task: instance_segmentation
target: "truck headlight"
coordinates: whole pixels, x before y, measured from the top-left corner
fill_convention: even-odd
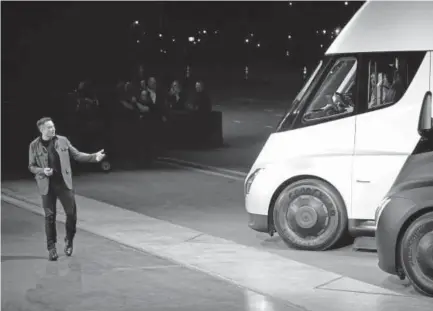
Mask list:
[[[249,194],[250,189],[253,182],[256,177],[261,170],[263,170],[263,168],[258,168],[248,177],[245,183],[245,195]]]
[[[375,214],[375,222],[377,226],[377,224],[379,219],[381,215],[381,214],[385,208],[389,203],[391,200],[391,198],[387,197],[385,197],[381,202],[377,208]]]

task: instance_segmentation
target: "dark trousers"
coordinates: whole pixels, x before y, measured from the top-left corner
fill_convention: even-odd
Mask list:
[[[50,180],[49,191],[47,195],[42,195],[42,203],[45,214],[45,227],[48,250],[54,248],[57,241],[56,222],[56,209],[57,199],[59,199],[64,209],[66,216],[66,238],[70,241],[72,241],[76,233],[77,211],[74,193],[72,190],[68,189],[63,180]]]

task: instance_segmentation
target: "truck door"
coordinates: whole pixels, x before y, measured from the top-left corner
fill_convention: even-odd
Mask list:
[[[361,104],[362,110],[356,117],[356,125],[355,146],[352,181],[352,200],[350,218],[364,220],[373,220],[376,208],[392,185],[404,164],[415,148],[420,137],[417,131],[420,112],[425,93],[430,90],[431,66],[431,52],[405,52],[403,53],[374,53],[365,55],[361,62],[363,79],[365,79],[364,87],[359,90],[363,92],[364,105]]]

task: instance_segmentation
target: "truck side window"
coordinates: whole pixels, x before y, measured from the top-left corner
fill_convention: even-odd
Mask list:
[[[368,110],[374,110],[386,107],[394,104],[402,98],[411,82],[421,63],[423,56],[426,54],[422,52],[408,52],[404,53],[383,53],[371,54],[367,61],[368,71],[368,95]]]
[[[316,94],[313,98],[303,117],[303,122],[316,121],[322,119],[333,119],[337,116],[351,115],[354,110],[354,106],[355,102],[354,97],[356,87],[357,59],[353,57],[343,57],[336,60],[336,61],[323,81]]]

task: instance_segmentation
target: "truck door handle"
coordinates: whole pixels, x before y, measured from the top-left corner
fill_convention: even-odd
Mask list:
[[[364,180],[356,180],[356,182],[361,183],[370,183],[370,181]]]

